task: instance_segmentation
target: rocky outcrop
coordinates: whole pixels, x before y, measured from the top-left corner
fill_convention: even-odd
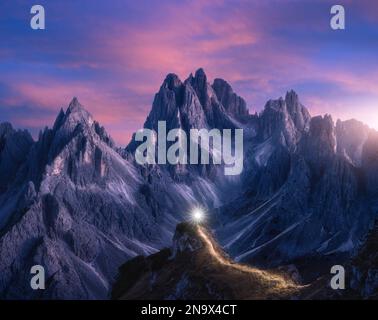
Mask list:
[[[290,149],[294,149],[301,136],[308,128],[310,119],[310,115],[308,111],[299,101],[298,95],[293,91],[291,91],[286,94],[285,100],[282,97],[277,100],[269,100],[259,118],[259,138],[263,141],[272,138],[276,144],[280,144],[289,148]]]
[[[299,132],[301,132],[307,129],[311,118],[310,114],[306,107],[301,104],[299,100],[298,94],[294,91],[292,90],[288,92],[287,92],[285,97],[285,101],[287,108],[287,110],[295,126]]]
[[[1,123],[0,126],[0,194],[4,193],[8,188],[15,178],[18,171],[20,167],[25,161],[30,149],[34,142],[30,134],[26,131],[14,130],[10,123]]]
[[[208,81],[205,73],[202,69],[198,69],[193,77],[192,73],[183,83],[176,74],[169,74],[166,78],[161,86],[159,91],[155,96],[151,111],[144,125],[145,128],[153,129],[157,131],[157,125],[159,120],[167,122],[167,129],[181,128],[188,132],[193,128],[201,129],[206,128],[234,128],[235,125],[229,116],[237,115],[236,110],[242,106],[235,106],[233,99],[242,105],[242,99],[234,94],[228,84],[229,89],[228,93],[219,92],[221,100],[219,100],[215,91]],[[217,90],[222,90],[218,85]],[[222,102],[226,103],[225,107]],[[231,111],[235,108],[235,112]]]
[[[249,113],[246,103],[243,98],[242,98],[235,93],[232,88],[225,80],[217,78],[213,81],[212,87],[215,92],[219,102],[223,105],[226,111],[234,118],[242,121],[246,121],[247,117],[248,117]]]
[[[33,298],[54,298],[87,299],[104,298],[108,296],[109,285],[115,276],[118,266],[126,260],[136,255],[153,253],[170,240],[170,224],[175,224],[175,204],[171,203],[172,211],[168,212],[159,206],[159,201],[170,203],[172,191],[165,190],[161,184],[160,192],[168,194],[164,198],[157,200],[157,194],[150,192],[154,187],[153,183],[147,184],[143,177],[133,165],[125,160],[114,150],[112,141],[106,132],[78,102],[75,98],[70,104],[66,112],[61,111],[56,120],[53,128],[44,130],[37,141],[32,147],[25,162],[20,170],[22,177],[2,198],[0,234],[0,297],[5,299],[18,298],[28,299]],[[36,264],[44,265],[48,288],[40,294],[30,288],[30,267]],[[176,195],[175,199],[182,205],[186,202]]]
[[[367,201],[365,190],[367,185],[363,173],[365,167],[369,167],[369,173],[376,162],[373,153],[373,139],[365,144],[366,156],[361,159],[371,159],[358,168],[348,159],[337,153],[337,133],[331,117],[327,115],[312,118],[307,129],[299,135],[299,140],[293,149],[275,147],[263,167],[255,167],[261,174],[250,175],[244,195],[220,209],[223,217],[223,227],[218,230],[218,235],[226,249],[239,261],[252,263],[262,267],[274,267],[284,264],[295,263],[305,281],[311,281],[324,272],[328,272],[331,264],[347,262],[364,238],[376,216],[377,212],[370,196]],[[290,124],[286,126],[281,126],[281,132],[290,132],[284,128],[294,128],[292,119],[288,117],[286,103],[282,99],[269,103],[262,117],[268,117],[273,121],[283,121],[278,115],[285,118]],[[270,145],[277,126],[271,126],[272,131],[265,136]],[[314,264],[322,266],[313,271],[311,267],[311,260]],[[374,190],[373,177],[369,188]],[[233,212],[238,212],[238,219],[233,216]],[[296,129],[292,132],[301,132]]]
[[[203,69],[198,69],[193,76],[192,74],[183,82],[174,74],[168,74],[155,97],[151,110],[144,124],[144,128],[152,129],[158,132],[158,121],[165,121],[167,131],[178,128],[184,130],[189,138],[191,129],[231,129],[240,128],[241,124],[235,119],[236,115],[232,110],[232,98],[221,97],[227,105],[225,107],[218,98],[214,88],[209,82]],[[223,166],[212,164],[213,150],[210,148],[210,165],[181,165],[164,164],[160,166],[159,171],[166,173],[176,182],[180,183],[184,182],[195,194],[194,201],[198,200],[207,206],[219,205],[222,198],[226,201],[233,196],[239,185],[238,180],[236,186],[225,178],[223,172]],[[127,159],[133,159],[134,152],[140,143],[133,138],[122,154]],[[174,142],[167,142],[166,146],[167,150]],[[190,149],[188,149],[188,156],[190,159]],[[229,94],[233,95],[231,87]],[[151,169],[141,168],[145,171]],[[189,147],[189,139],[186,143]]]
[[[350,161],[353,165],[360,167],[362,163],[362,153],[363,147],[371,131],[368,126],[354,119],[350,119],[352,120],[342,121],[338,120],[336,124],[337,150],[338,153],[343,156]]]
[[[366,238],[366,240],[361,247],[357,255],[353,258],[351,266],[351,278],[350,285],[356,292],[356,296],[374,299],[378,299],[378,224],[376,223]]]
[[[173,247],[165,249],[148,257],[137,257],[129,261],[120,267],[119,274],[113,287],[112,294],[112,299],[182,299],[186,300],[213,299],[285,299],[297,297],[301,294],[300,288],[288,277],[282,274],[263,271],[238,264],[229,259],[212,237],[210,232],[204,227],[188,222],[178,225],[175,233]]]
[[[335,157],[336,151],[336,137],[334,125],[332,118],[330,115],[323,116],[325,117],[319,116],[313,117],[310,122],[310,128],[308,132],[303,137],[299,145],[300,147],[299,153],[301,153],[306,159],[308,163],[317,168],[316,171],[320,172],[319,166],[323,165],[327,165]]]
[[[362,165],[367,191],[370,196],[375,198],[378,194],[378,132],[374,131],[370,132],[367,140],[363,147],[362,154]]]

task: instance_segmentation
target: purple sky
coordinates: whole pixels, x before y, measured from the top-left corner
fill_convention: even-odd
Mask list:
[[[246,99],[251,112],[260,111],[268,99],[282,96],[289,88],[297,91],[303,103],[309,108],[312,115],[330,113],[336,118],[346,119],[354,117],[378,129],[378,1],[357,0],[351,1],[305,0],[211,0],[179,0],[139,1],[116,0],[101,1],[85,0],[38,0],[46,9],[46,31],[33,31],[30,27],[30,11],[33,1],[2,0],[0,6],[0,121],[11,121],[17,128],[29,128],[34,135],[45,126],[51,126],[60,108],[66,108],[73,96],[77,96],[81,102],[107,129],[120,145],[125,145],[133,132],[141,127],[150,109],[153,98],[166,74],[172,72],[177,74],[183,79],[200,67],[204,68],[210,80],[219,77],[226,79],[238,94]],[[335,4],[344,4],[346,12],[346,30],[336,32],[329,27],[330,7]]]

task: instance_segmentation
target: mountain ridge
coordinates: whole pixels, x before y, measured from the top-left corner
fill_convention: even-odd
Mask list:
[[[35,143],[26,132],[15,131],[6,124],[0,124],[0,298],[49,298],[92,299],[108,297],[119,266],[132,257],[156,252],[170,243],[177,223],[184,220],[193,207],[206,207],[217,238],[230,255],[238,261],[265,268],[274,268],[292,263],[296,264],[302,277],[311,281],[326,271],[330,263],[347,261],[355,252],[373,225],[378,209],[376,198],[378,187],[375,171],[378,167],[377,134],[358,121],[334,122],[330,115],[311,117],[294,91],[287,92],[285,97],[269,101],[259,115],[250,115],[242,98],[235,94],[227,82],[218,78],[210,85],[202,68],[182,82],[174,73],[168,75],[157,93],[144,127],[155,129],[159,120],[166,120],[169,128],[181,128],[186,131],[192,128],[242,128],[244,132],[244,171],[236,178],[225,177],[219,166],[137,165],[132,155],[137,145],[133,141],[124,149],[119,149],[106,131],[74,97],[65,112],[61,109],[52,128],[43,130]],[[45,265],[50,288],[40,296],[29,287],[28,271],[33,264]],[[311,270],[309,264],[327,257],[321,270]]]
[[[256,269],[249,266],[233,263],[216,243],[208,230],[204,226],[188,221],[177,225],[171,246],[149,257],[136,257],[120,267],[120,272],[113,287],[112,294],[113,299],[156,299],[160,300],[171,299],[197,300],[205,299],[286,299],[300,295],[301,286],[290,279],[282,275]]]

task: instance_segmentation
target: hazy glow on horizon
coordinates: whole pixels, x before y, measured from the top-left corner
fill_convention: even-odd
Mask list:
[[[329,9],[335,2],[316,0],[248,1],[162,0],[158,2],[115,0],[93,4],[92,0],[70,1],[56,1],[40,0],[39,4],[44,5],[46,13],[46,31],[32,31],[29,25],[31,4],[20,1],[3,1],[0,5],[0,38],[0,121],[9,121],[17,127],[30,129],[34,135],[46,125],[51,127],[60,107],[66,108],[74,95],[109,132],[120,145],[125,145],[135,131],[141,128],[151,108],[153,98],[166,75],[171,72],[177,73],[182,80],[200,67],[204,68],[210,81],[217,77],[226,79],[238,94],[245,98],[252,112],[261,111],[267,100],[277,98],[293,88],[312,115],[330,113],[334,120],[355,118],[378,130],[378,61],[375,56],[378,51],[378,2],[344,0],[340,2],[346,8],[346,31],[333,31],[329,26]]]

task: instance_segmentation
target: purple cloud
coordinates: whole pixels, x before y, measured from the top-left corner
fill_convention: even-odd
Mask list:
[[[112,1],[95,3],[88,0],[76,1],[40,1],[46,8],[47,30],[38,33],[29,28],[30,4],[24,1],[1,2],[0,12],[8,12],[0,20],[0,98],[1,120],[10,120],[18,126],[35,130],[51,124],[60,107],[66,106],[74,95],[106,126],[119,144],[126,144],[132,133],[143,125],[144,119],[149,111],[153,97],[167,73],[175,72],[182,78],[202,66],[210,78],[223,77],[232,84],[236,92],[245,97],[252,111],[261,110],[266,100],[282,95],[291,88],[297,91],[312,113],[330,113],[343,119],[354,117],[363,120],[371,126],[378,128],[377,104],[378,94],[378,65],[376,57],[378,46],[378,12],[376,4],[368,1],[340,1],[346,7],[347,29],[343,31],[332,31],[329,26],[331,1],[301,1],[297,0],[277,1],[230,1],[226,0],[208,1]]]

